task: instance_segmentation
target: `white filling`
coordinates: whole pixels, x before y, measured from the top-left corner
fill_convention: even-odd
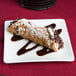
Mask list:
[[[48,28],[48,30],[51,36],[54,38],[54,33],[52,29],[50,28]]]

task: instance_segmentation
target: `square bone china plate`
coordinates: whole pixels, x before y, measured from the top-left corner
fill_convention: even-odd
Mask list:
[[[15,42],[11,41],[11,37],[14,36],[10,33],[9,33],[7,29],[11,21],[12,20],[5,21],[5,27],[4,34],[5,32],[4,37],[4,60],[3,58],[5,64],[6,63],[16,63],[31,62],[55,62],[53,61],[59,62],[63,62],[61,61],[66,62],[70,62],[74,61],[74,56],[70,40],[67,29],[66,24],[64,19],[37,19],[33,20],[29,20],[33,23],[37,25],[35,26],[39,26],[43,27],[50,24],[55,23],[56,25],[56,29],[62,29],[62,33],[60,35],[63,40],[64,44],[64,48],[63,48],[59,50],[57,51],[59,52],[53,52],[43,56],[39,56],[36,54],[37,50],[44,48],[41,46],[37,47],[37,48],[30,51],[22,55],[18,56],[17,54],[18,50],[24,46],[28,41],[29,40],[24,39],[17,41],[13,41]],[[31,43],[27,48],[27,49],[36,45],[35,43]]]

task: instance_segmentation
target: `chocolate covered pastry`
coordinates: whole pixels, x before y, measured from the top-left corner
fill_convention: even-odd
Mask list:
[[[11,23],[8,28],[8,30],[9,32],[22,37],[22,38],[30,40],[36,43],[48,48],[54,50],[52,51],[57,51],[59,49],[63,47],[63,42],[60,36],[58,35],[60,34],[62,30],[61,29],[55,30],[54,29],[56,25],[54,23],[44,27],[36,27],[38,26],[34,27],[36,26],[30,22],[30,21],[23,18],[24,19],[19,19],[15,21],[11,22]]]

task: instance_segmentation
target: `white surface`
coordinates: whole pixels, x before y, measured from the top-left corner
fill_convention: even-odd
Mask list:
[[[73,52],[70,41],[67,29],[66,24],[64,19],[44,19],[40,20],[29,20],[35,24],[37,25],[35,26],[39,26],[43,27],[52,23],[56,23],[56,29],[62,29],[62,33],[60,35],[64,42],[64,48],[63,48],[57,52],[50,53],[46,55],[42,56],[38,56],[37,53],[36,55],[37,49],[39,49],[43,47],[38,47],[38,48],[33,50],[20,56],[17,55],[17,51],[23,46],[25,45],[26,42],[27,44],[27,40],[21,40],[14,42],[13,42],[10,40],[13,35],[8,32],[7,29],[10,23],[10,19],[9,21],[5,21],[5,29],[4,32],[5,32],[4,36],[5,34],[4,39],[4,60],[3,58],[5,64],[6,63],[15,63],[30,62],[46,62],[61,61],[59,62],[63,61],[66,62],[70,62],[74,61],[74,57]],[[32,45],[36,45],[33,43],[32,44],[28,46],[28,48],[32,46]]]

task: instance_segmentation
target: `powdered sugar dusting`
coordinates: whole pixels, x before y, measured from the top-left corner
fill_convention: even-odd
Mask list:
[[[43,27],[38,27],[32,26],[32,23],[25,19],[20,19],[22,20],[18,20],[18,22],[16,24],[17,26],[22,25],[23,27],[23,23],[25,27],[26,26],[28,30],[29,30],[34,34],[40,38],[47,38],[48,39],[49,34],[47,33],[47,29]],[[22,30],[17,30],[20,32]],[[20,29],[21,29],[21,28],[20,27]]]

